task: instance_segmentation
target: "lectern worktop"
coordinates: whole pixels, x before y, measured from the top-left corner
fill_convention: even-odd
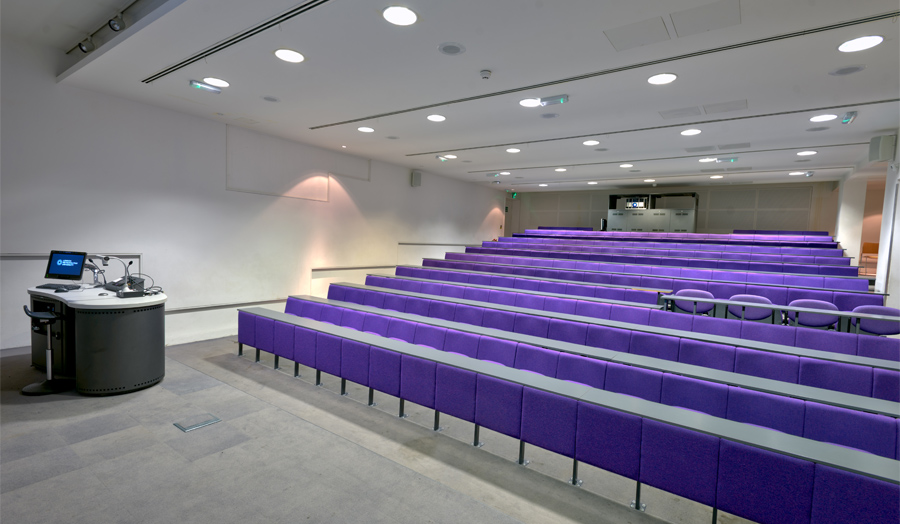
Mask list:
[[[88,287],[58,294],[53,289],[28,288],[32,312],[54,311],[61,319],[50,327],[54,375],[61,378],[74,378],[77,391],[84,394],[103,395],[126,393],[157,384],[164,376],[164,353],[165,341],[164,306],[167,296],[160,294],[130,298],[118,298],[112,290]],[[32,361],[36,368],[46,367],[47,327],[32,329]]]

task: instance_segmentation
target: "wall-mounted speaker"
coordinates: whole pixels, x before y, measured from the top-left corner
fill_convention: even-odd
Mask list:
[[[422,175],[422,171],[416,170],[412,170],[410,178],[410,183],[411,187],[417,187],[421,186]]]
[[[874,137],[870,140],[869,154],[868,158],[870,162],[892,161],[894,156],[897,135],[885,135]]]

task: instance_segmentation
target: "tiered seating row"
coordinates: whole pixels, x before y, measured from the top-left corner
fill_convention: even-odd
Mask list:
[[[594,319],[611,320],[646,326],[712,334],[746,340],[839,353],[900,361],[900,344],[888,339],[866,335],[843,333],[833,337],[821,330],[805,327],[787,326],[734,319],[689,315],[663,311],[650,311],[618,304],[605,305],[566,297],[565,295],[547,296],[525,291],[507,291],[465,287],[468,285],[457,282],[445,284],[434,282],[411,280],[406,278],[426,278],[429,272],[441,273],[434,270],[397,267],[397,272],[404,276],[390,277],[371,275],[366,277],[366,285],[442,297],[459,298],[487,303],[513,306],[548,312],[581,315]],[[509,277],[493,277],[498,282],[511,286]],[[589,292],[567,287],[566,292],[578,291]],[[437,276],[446,278],[446,272]]]
[[[738,294],[751,294],[766,297],[774,304],[787,305],[792,301],[800,299],[824,300],[833,304],[841,311],[850,311],[861,305],[883,305],[884,295],[854,290],[800,287],[807,283],[814,283],[799,277],[783,277],[786,282],[758,282],[759,278],[750,281],[751,276],[761,274],[730,272],[718,272],[682,269],[680,273],[691,276],[667,276],[659,269],[678,269],[670,268],[653,268],[641,266],[610,265],[605,267],[589,262],[557,261],[460,253],[446,253],[447,259],[423,259],[423,265],[438,268],[470,270],[480,272],[607,284],[628,285],[640,288],[669,289],[676,291],[683,289],[700,289],[712,293],[715,298],[727,299]],[[743,282],[735,280],[718,280],[716,278],[749,279]],[[856,280],[847,280],[850,284]],[[603,267],[601,272],[596,267]]]
[[[499,247],[466,247],[466,253],[492,254],[496,255],[594,261],[628,264],[646,264],[660,266],[701,268],[811,275],[822,275],[852,277],[858,276],[858,268],[851,266],[795,264],[770,262],[756,262],[737,260],[728,260],[704,258],[679,258],[662,255],[651,256],[647,255],[625,255],[563,251],[553,251]]]
[[[900,365],[890,361],[811,350],[668,329],[647,327],[642,331],[628,328],[636,327],[627,323],[558,313],[551,314],[528,309],[457,299],[438,300],[422,294],[344,284],[331,284],[327,298],[508,331],[680,362],[870,397],[894,400],[900,387]]]
[[[534,251],[549,252],[560,251],[617,255],[639,255],[651,257],[673,257],[687,259],[747,261],[753,263],[765,262],[770,263],[805,264],[812,265],[837,265],[848,266],[851,262],[851,258],[831,256],[784,255],[778,254],[758,254],[670,248],[666,249],[653,248],[601,247],[578,244],[484,241],[481,247],[490,248],[515,249],[526,249]]]
[[[506,243],[519,243],[565,245],[572,245],[592,247],[611,247],[657,249],[671,249],[692,250],[717,253],[774,254],[822,257],[844,257],[844,250],[839,248],[799,248],[775,246],[740,245],[696,243],[683,243],[619,240],[585,239],[572,239],[561,237],[546,238],[523,236],[515,236],[513,237],[499,237],[497,242]]]
[[[461,348],[478,348],[480,339],[485,338],[550,350],[557,353],[604,361],[656,372],[676,374],[682,377],[770,394],[897,418],[900,413],[898,402],[873,398],[741,374],[634,354],[478,326],[347,302],[308,296],[291,296],[286,306],[286,313],[355,329],[362,325],[362,331],[400,339],[423,345],[438,345],[442,340],[431,330],[415,331],[408,329],[408,324],[398,321],[408,321],[416,325],[431,326],[447,331],[443,341],[445,351],[458,352],[452,346],[457,345]]]
[[[574,459],[573,472],[579,460],[710,506],[724,510],[757,521],[825,522],[836,516],[858,522],[860,517],[894,520],[899,512],[897,461],[690,411],[676,410],[651,402],[475,360],[314,321],[256,308],[239,313],[239,342],[258,348],[290,348],[292,357],[313,368],[416,403],[520,439],[520,461],[524,460],[524,446],[526,442]],[[860,496],[846,501],[848,488]]]

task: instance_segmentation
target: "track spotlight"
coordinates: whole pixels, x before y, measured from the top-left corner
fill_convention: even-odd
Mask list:
[[[77,47],[84,53],[88,53],[94,50],[95,47],[92,41],[91,37],[87,37],[86,39],[79,43]]]
[[[120,14],[113,18],[108,21],[108,25],[111,30],[115,32],[118,32],[124,29],[126,26],[123,16]]]

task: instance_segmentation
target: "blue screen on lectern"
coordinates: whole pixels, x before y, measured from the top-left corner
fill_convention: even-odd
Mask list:
[[[44,278],[52,279],[73,280],[80,280],[82,273],[85,260],[88,255],[84,252],[58,251],[51,251],[46,272]]]

